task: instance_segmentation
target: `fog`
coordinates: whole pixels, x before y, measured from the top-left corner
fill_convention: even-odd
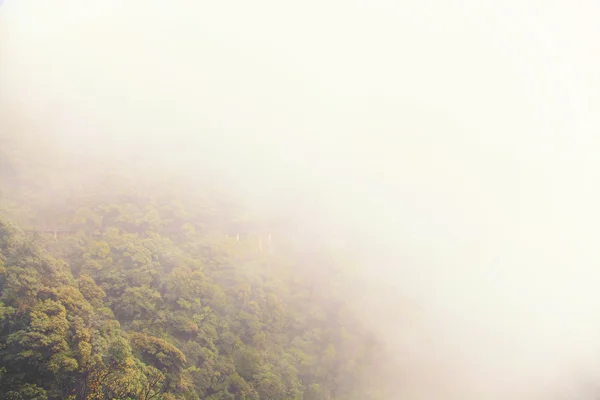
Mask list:
[[[189,176],[209,170],[233,186],[242,199],[267,213],[277,209],[316,232],[339,229],[361,237],[362,279],[374,288],[368,298],[357,300],[356,309],[385,342],[398,363],[388,378],[402,399],[562,399],[563,393],[584,398],[590,382],[600,383],[600,277],[596,239],[598,232],[598,174],[600,82],[599,3],[591,1],[370,1],[150,1],[6,0],[0,9],[0,95],[4,104],[27,116],[29,130],[78,157],[148,165]]]

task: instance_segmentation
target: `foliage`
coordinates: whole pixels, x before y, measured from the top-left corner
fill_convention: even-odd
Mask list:
[[[295,246],[280,239],[276,252],[265,248],[260,234],[279,229],[231,205],[215,188],[194,197],[175,184],[133,183],[124,177],[69,191],[69,202],[47,201],[40,188],[36,196],[24,196],[21,190],[11,191],[1,179],[5,215],[27,227],[49,232],[27,233],[0,219],[0,399],[126,399],[291,400],[376,399],[363,378],[372,374],[379,349],[375,340],[352,316],[338,292],[339,283],[350,279],[339,266],[347,261],[340,254],[309,246]],[[19,177],[20,187],[33,187],[32,183]],[[244,240],[238,241],[235,231],[243,228]],[[11,186],[16,179],[11,171]]]

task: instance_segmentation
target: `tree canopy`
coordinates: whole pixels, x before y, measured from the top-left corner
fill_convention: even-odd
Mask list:
[[[370,378],[376,375],[375,365],[382,350],[369,330],[358,322],[341,293],[351,286],[350,258],[337,250],[270,235],[283,229],[275,217],[253,215],[218,189],[207,186],[201,190],[187,190],[184,183],[158,179],[134,179],[126,173],[106,176],[91,183],[75,179],[76,185],[65,183],[69,179],[38,175],[33,167],[22,171],[15,152],[6,151],[0,177],[2,218],[0,222],[0,399],[120,399],[287,400],[378,399],[387,397]],[[235,232],[245,235],[240,241]]]

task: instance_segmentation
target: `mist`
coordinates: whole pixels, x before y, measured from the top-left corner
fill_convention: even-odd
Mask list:
[[[338,231],[360,239],[361,279],[373,288],[366,298],[348,298],[396,359],[387,381],[398,386],[398,399],[535,399],[590,398],[588,382],[600,382],[600,278],[596,240],[598,229],[598,126],[600,48],[598,44],[600,7],[596,2],[478,1],[306,1],[298,3],[275,1],[108,1],[99,2],[7,0],[0,9],[0,103],[23,114],[33,135],[59,145],[68,156],[88,160],[91,175],[96,160],[164,171],[191,179],[208,171],[234,187],[236,195],[262,213],[280,212],[315,234]],[[5,118],[0,129],[9,129]]]

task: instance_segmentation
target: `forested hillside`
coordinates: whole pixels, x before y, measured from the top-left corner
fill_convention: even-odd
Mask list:
[[[351,256],[314,241],[288,240],[280,233],[295,229],[271,215],[259,215],[244,208],[243,199],[233,200],[222,187],[208,183],[199,188],[173,178],[106,167],[102,173],[84,175],[80,168],[31,156],[8,140],[2,150],[0,181],[2,219],[0,223],[0,399],[208,399],[212,400],[289,399],[378,399],[387,397],[377,382],[377,366],[383,354],[375,336],[357,319],[347,298],[359,295],[360,287],[353,276]]]

